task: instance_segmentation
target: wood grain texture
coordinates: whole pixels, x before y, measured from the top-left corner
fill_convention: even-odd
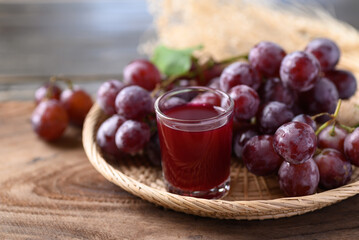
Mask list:
[[[278,239],[356,239],[359,235],[359,195],[319,211],[295,217],[275,220],[257,221],[246,221],[218,220],[193,216],[162,209],[133,196],[105,180],[102,176],[95,171],[86,158],[82,148],[79,129],[70,129],[60,141],[50,144],[39,140],[32,131],[29,119],[33,108],[33,102],[2,102],[0,108],[0,239],[265,239],[269,238]]]

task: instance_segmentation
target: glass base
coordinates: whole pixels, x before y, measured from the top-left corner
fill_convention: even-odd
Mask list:
[[[213,189],[198,191],[192,191],[184,190],[177,188],[173,186],[165,179],[164,180],[167,191],[173,193],[184,196],[188,196],[200,198],[211,199],[219,199],[224,197],[228,194],[230,187],[230,177],[228,177],[224,182],[216,187],[212,188]]]

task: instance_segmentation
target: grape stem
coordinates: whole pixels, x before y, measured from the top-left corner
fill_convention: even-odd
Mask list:
[[[190,70],[182,74],[178,75],[169,76],[164,80],[160,83],[156,85],[155,89],[151,92],[151,96],[153,97],[157,95],[161,90],[166,89],[169,85],[182,78],[187,78],[191,79],[196,77],[198,76],[202,81],[203,79],[203,70],[210,69],[216,64],[223,66],[225,66],[231,63],[241,59],[248,60],[248,54],[243,54],[245,55],[240,55],[228,58],[217,62],[211,58],[206,62],[203,64],[198,64],[198,59],[194,57],[192,57],[192,62],[195,64],[196,68],[195,66],[196,71],[194,71],[194,72]]]
[[[335,135],[335,129],[336,121],[334,120],[332,128],[329,134],[330,134],[330,136],[334,137]]]
[[[52,78],[54,82],[60,80],[64,81],[70,90],[73,90],[73,85],[72,80],[66,77],[60,76],[53,76],[49,79],[51,80]]]
[[[316,120],[318,117],[325,116],[333,116],[331,114],[324,112],[326,113],[320,113],[312,116],[311,118],[312,120]]]
[[[336,118],[338,116],[341,105],[342,100],[340,99],[339,98],[336,109],[335,110],[333,117]]]
[[[47,99],[51,99],[51,97],[52,97],[54,93],[53,94],[54,90],[54,86],[56,81],[56,77],[55,76],[51,76],[53,77],[50,77],[49,84],[49,86],[46,93],[46,97]]]
[[[332,130],[334,133],[334,128],[336,121],[337,116],[338,116],[341,105],[342,100],[340,99],[339,98],[334,114],[328,114],[331,117],[331,119],[326,122],[319,127],[315,133],[318,136],[321,131],[325,128],[333,124],[333,130]],[[327,115],[327,114],[328,113],[320,113],[322,114],[318,114],[312,117],[314,119],[319,116]],[[333,136],[331,131],[331,136]]]
[[[350,127],[342,124],[339,124],[340,127],[344,129],[349,133],[351,133],[356,129],[354,127]]]
[[[73,90],[73,84],[71,80],[67,78],[62,79],[65,81],[67,85],[70,90]]]
[[[183,77],[187,77],[192,78],[197,75],[194,74],[196,73],[186,72],[188,73],[183,73],[185,74],[171,76],[164,80],[160,83],[156,85],[156,86],[153,91],[152,89],[151,95],[152,97],[156,96],[158,92],[159,92],[163,89],[166,89],[169,85],[173,83],[177,80],[181,79]]]
[[[325,128],[333,124],[333,126],[330,132],[331,137],[332,136],[335,136],[335,125],[338,124],[338,125],[349,133],[352,133],[355,129],[354,127],[350,127],[343,124],[338,123],[336,119],[339,113],[339,112],[341,105],[342,100],[340,99],[339,98],[338,103],[336,109],[334,113],[335,114],[322,113],[312,116],[312,118],[313,120],[319,116],[328,115],[332,118],[326,122],[322,125],[320,126],[316,132],[316,136],[317,135]]]
[[[320,126],[315,133],[317,136],[318,136],[321,131],[332,124],[334,121],[334,119],[331,119],[329,120]]]

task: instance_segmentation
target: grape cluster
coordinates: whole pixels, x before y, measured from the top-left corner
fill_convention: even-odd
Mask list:
[[[352,165],[359,166],[359,130],[343,126],[336,120],[338,103],[342,99],[348,99],[356,93],[357,84],[354,75],[348,71],[335,68],[341,55],[338,47],[331,39],[319,38],[310,42],[303,51],[297,51],[287,54],[280,45],[266,41],[260,42],[250,50],[247,61],[216,62],[208,67],[193,64],[188,74],[181,77],[169,77],[163,79],[156,66],[147,60],[135,60],[123,69],[124,81],[110,80],[102,84],[98,91],[97,102],[109,118],[102,123],[97,133],[97,143],[104,153],[119,156],[123,154],[137,154],[144,151],[152,163],[160,165],[160,150],[153,108],[154,99],[164,92],[175,88],[196,85],[204,85],[227,92],[235,103],[234,114],[233,154],[241,159],[250,172],[260,176],[278,174],[280,187],[287,196],[301,196],[315,193],[319,187],[326,189],[338,187],[351,181]],[[163,107],[167,109],[189,102],[193,104],[219,106],[222,101],[209,93],[196,96],[186,93],[180,96],[170,99]],[[318,125],[322,122],[327,121],[322,125]]]
[[[36,107],[32,114],[31,120],[34,131],[39,137],[47,141],[53,141],[59,139],[64,133],[69,123],[71,123],[77,126],[82,127],[85,118],[93,103],[91,96],[84,90],[77,86],[73,86],[70,80],[66,80],[68,88],[63,91],[60,86],[56,84],[56,78],[52,77],[50,81],[35,91],[35,99]]]
[[[142,152],[146,148],[149,153],[152,149],[156,150],[151,155],[153,158],[159,158],[159,148],[154,140],[149,144],[150,139],[154,139],[155,131],[150,130],[155,128],[154,110],[153,107],[154,100],[150,92],[161,82],[161,76],[156,66],[146,60],[141,59],[132,62],[125,67],[123,72],[124,78],[124,82],[117,80],[109,80],[103,83],[98,90],[97,95],[97,101],[102,110],[110,117],[102,123],[97,132],[96,137],[98,145],[104,153],[117,157],[126,154],[134,155]],[[152,162],[159,163],[157,159]]]
[[[323,189],[329,189],[341,186],[349,182],[352,174],[352,164],[359,167],[359,128],[355,129],[344,126],[337,122],[337,104],[340,99],[347,99],[354,95],[357,87],[355,78],[353,74],[345,70],[335,69],[340,57],[340,51],[338,47],[333,41],[323,38],[318,38],[310,42],[303,51],[297,51],[287,54],[278,44],[267,42],[262,42],[256,45],[250,50],[248,63],[234,63],[225,68],[219,80],[219,89],[228,92],[235,101],[235,119],[237,123],[233,140],[233,146],[234,154],[241,159],[249,171],[259,176],[278,174],[280,187],[286,196],[299,196],[312,194],[317,191],[318,186]],[[328,121],[321,126],[317,124],[323,120]],[[257,75],[261,76],[260,87],[257,79]],[[248,92],[252,93],[251,101],[248,100]],[[247,91],[238,91],[243,88]]]

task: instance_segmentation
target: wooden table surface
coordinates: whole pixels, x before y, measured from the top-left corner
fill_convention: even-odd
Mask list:
[[[359,235],[359,195],[334,205],[305,215],[275,220],[253,221],[219,220],[194,216],[163,209],[136,197],[126,192],[108,181],[97,172],[89,162],[83,150],[81,142],[81,130],[71,128],[59,142],[49,144],[38,139],[31,129],[30,118],[34,106],[33,102],[8,101],[0,104],[0,239],[188,239],[284,239],[288,238],[303,239],[356,239]]]
[[[314,212],[289,218],[260,221],[243,221],[211,219],[194,216],[163,209],[140,199],[126,192],[109,182],[94,169],[86,157],[81,144],[81,129],[70,128],[59,142],[49,144],[38,139],[31,129],[30,118],[34,105],[32,101],[34,90],[51,75],[58,74],[72,75],[74,80],[93,94],[102,81],[112,77],[119,77],[122,67],[130,60],[139,56],[136,49],[140,37],[148,26],[151,19],[145,10],[145,1],[107,1],[102,5],[98,1],[82,2],[56,1],[50,4],[35,0],[34,3],[10,3],[0,0],[0,239],[254,239],[359,239],[359,195],[353,197],[339,203]]]

